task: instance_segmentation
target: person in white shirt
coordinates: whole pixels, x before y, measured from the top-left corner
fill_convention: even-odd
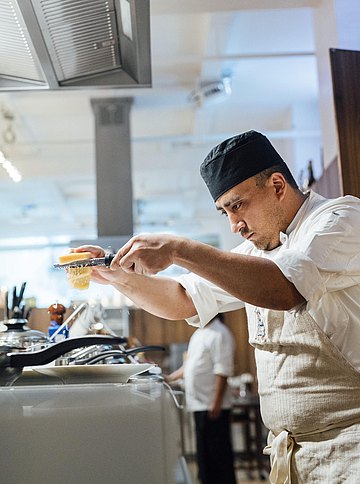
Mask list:
[[[245,306],[248,320],[249,341],[255,348],[260,404],[263,421],[270,431],[267,451],[271,460],[270,482],[278,484],[304,482],[358,483],[360,473],[360,199],[350,196],[328,200],[313,192],[305,194],[300,191],[286,164],[265,136],[255,131],[250,131],[226,140],[211,150],[199,169],[218,210],[228,217],[231,230],[247,239],[230,253],[186,238],[160,234],[135,236],[117,252],[110,269],[94,269],[92,279],[100,283],[111,284],[147,311],[167,319],[185,319],[191,324],[204,327],[215,314]],[[182,266],[190,272],[176,279],[152,276],[172,264]],[[84,246],[75,251],[91,250],[94,257],[104,255],[103,248]]]
[[[226,378],[233,375],[234,353],[235,342],[231,332],[222,321],[222,315],[218,315],[202,328],[198,328],[192,336],[189,342],[186,358],[183,365],[165,378],[168,383],[172,383],[182,378],[184,379],[186,406],[187,410],[193,413],[195,426],[198,473],[201,484],[236,484],[231,435],[231,394]]]

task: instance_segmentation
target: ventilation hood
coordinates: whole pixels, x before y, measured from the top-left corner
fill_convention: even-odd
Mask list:
[[[74,247],[81,245],[99,245],[117,250],[125,244],[133,235],[133,195],[132,184],[130,114],[133,99],[125,97],[115,98],[92,98],[91,103],[95,120],[96,174],[97,230],[97,238],[92,240],[72,240],[69,246]]]
[[[150,36],[150,13],[149,0],[0,0],[0,90],[4,91],[38,89],[59,89],[90,88],[151,87]]]

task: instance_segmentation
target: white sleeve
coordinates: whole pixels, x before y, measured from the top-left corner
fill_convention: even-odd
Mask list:
[[[203,327],[219,313],[231,311],[244,308],[245,304],[240,300],[219,287],[203,278],[192,273],[189,273],[175,278],[186,290],[192,299],[197,311],[197,315],[186,320],[191,325],[199,327]],[[241,253],[247,253],[251,250],[252,244],[248,241],[244,241],[230,252]]]
[[[279,268],[284,275],[296,288],[301,295],[308,301],[312,298],[320,299],[326,291],[325,279],[316,265],[316,263],[304,254],[294,249],[288,249],[281,252],[281,254],[272,260]]]
[[[230,311],[242,308],[244,307],[244,303],[217,286],[202,278],[192,273],[177,276],[176,279],[186,290],[192,299],[195,307],[197,311],[197,315],[191,318],[187,319],[188,324],[195,326],[202,327],[204,326],[219,313]]]
[[[288,280],[292,282],[307,301],[318,300],[327,292],[344,289],[360,282],[360,253],[359,249],[360,231],[360,213],[348,207],[327,212],[314,222],[313,226],[304,228],[304,235],[292,246],[281,251],[272,259],[283,273]]]
[[[228,376],[232,376],[234,372],[234,346],[235,346],[233,338],[230,333],[218,333],[214,339],[212,346],[212,351],[211,353],[214,364],[214,374],[217,375]]]

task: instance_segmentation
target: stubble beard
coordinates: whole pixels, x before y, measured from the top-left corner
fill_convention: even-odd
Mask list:
[[[265,230],[264,228],[264,234],[257,239],[252,241],[256,248],[260,250],[270,251],[274,249],[280,245],[280,232],[285,232],[286,228],[286,225],[284,213],[280,206],[276,205],[276,206],[267,208],[265,215],[265,219],[269,220],[270,226],[269,224]]]

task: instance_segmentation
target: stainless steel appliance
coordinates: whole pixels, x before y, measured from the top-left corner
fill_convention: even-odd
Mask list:
[[[151,87],[150,42],[150,19],[149,0],[8,0],[0,2],[0,90],[53,89],[62,90],[101,87],[112,88]]]
[[[51,345],[41,350],[28,352],[24,351],[16,352],[13,346],[0,346],[0,386],[11,386],[21,375],[24,367],[32,365],[45,365],[55,360],[61,356],[75,349],[86,346],[113,344],[120,344],[124,342],[124,338],[115,336],[99,335],[88,335],[76,338],[70,338]]]
[[[99,364],[55,366],[43,366],[65,352],[90,342],[97,344],[111,341],[119,346],[121,338],[102,336],[98,335],[65,340],[38,352],[1,353],[0,369],[3,373],[3,383],[12,385],[0,387],[0,428],[1,432],[0,449],[1,481],[6,483],[27,484],[47,484],[112,483],[133,482],[137,484],[192,484],[182,451],[179,415],[181,409],[174,394],[163,385],[161,376],[143,374],[154,365],[148,364]],[[105,356],[117,355],[118,350],[110,350]],[[33,367],[25,366],[31,361],[41,365]],[[90,357],[90,363],[94,363],[94,357]]]
[[[172,484],[189,482],[181,465],[184,461],[179,458],[180,440],[177,410],[170,395],[161,382],[141,379],[137,382],[122,384],[109,383],[4,387],[0,389],[0,420],[1,436],[0,445],[1,481],[5,483],[30,484],[128,483],[145,484]]]

